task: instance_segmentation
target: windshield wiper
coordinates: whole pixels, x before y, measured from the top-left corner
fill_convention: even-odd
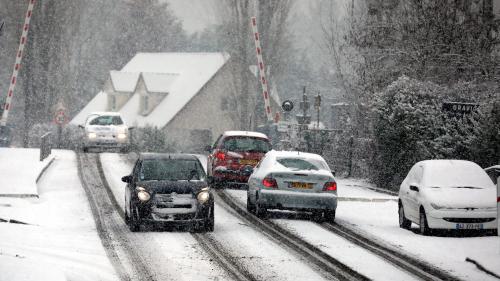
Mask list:
[[[457,186],[454,188],[460,188],[475,189],[483,189],[479,187],[465,186]]]

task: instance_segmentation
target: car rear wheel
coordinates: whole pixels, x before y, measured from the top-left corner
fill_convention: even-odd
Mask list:
[[[324,216],[325,221],[328,222],[333,223],[335,221],[336,211],[337,210],[325,210],[323,214]]]
[[[83,147],[83,151],[84,153],[88,153],[89,150],[88,147]]]
[[[426,217],[425,211],[423,208],[420,212],[419,219],[419,233],[426,236],[431,234],[431,230],[428,225],[428,223]]]
[[[250,196],[247,196],[247,211],[251,213],[254,213],[255,211],[255,204],[251,203]]]
[[[399,217],[399,224],[400,228],[406,229],[409,230],[411,226],[411,221],[409,220],[405,217],[403,205],[400,202],[398,211]]]

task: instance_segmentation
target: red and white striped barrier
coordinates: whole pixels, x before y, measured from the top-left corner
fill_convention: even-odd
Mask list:
[[[12,100],[17,80],[18,75],[21,65],[22,58],[25,45],[27,41],[28,32],[30,27],[30,23],[33,11],[34,3],[35,5],[36,0],[29,0],[28,10],[26,14],[21,37],[17,53],[12,75],[10,80],[10,84],[6,100],[4,106],[4,110],[2,116],[0,120],[0,126],[5,126],[7,121],[8,115],[11,108]]]
[[[268,84],[265,75],[265,69],[262,55],[262,51],[260,41],[260,36],[258,32],[257,26],[256,17],[251,17],[251,21],[253,32],[255,43],[258,67],[260,75],[260,80],[262,88],[265,108],[265,112],[267,117],[267,120],[271,122],[273,121],[273,116],[271,110],[270,102],[269,97]]]

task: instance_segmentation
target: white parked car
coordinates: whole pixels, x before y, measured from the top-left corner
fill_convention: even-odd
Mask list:
[[[400,186],[399,195],[399,227],[409,229],[412,222],[419,224],[420,234],[429,235],[433,229],[473,229],[484,230],[497,228],[496,189],[493,183],[482,168],[473,162],[461,160],[425,160],[414,165]]]
[[[293,151],[276,151],[272,150],[266,153],[264,157],[255,168],[248,181],[249,188],[247,192],[247,207],[248,211],[253,212],[260,217],[264,217],[269,209],[290,210],[305,211],[312,212],[316,218],[321,218],[327,221],[333,222],[335,218],[337,203],[337,183],[330,169],[325,161],[321,156],[316,154]]]
[[[129,147],[130,143],[129,136],[129,129],[124,123],[119,112],[95,112],[88,115],[84,125],[78,126],[85,130],[85,134],[82,146],[85,153],[91,148],[117,148],[125,152]]]

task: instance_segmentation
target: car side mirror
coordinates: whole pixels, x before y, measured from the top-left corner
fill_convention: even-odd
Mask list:
[[[211,185],[214,183],[214,179],[213,176],[207,176],[207,182],[210,186]]]
[[[132,181],[132,175],[127,175],[129,176],[125,176],[121,178],[122,182],[129,183],[133,182]]]
[[[206,146],[205,147],[205,151],[210,152],[212,150],[212,146],[208,145]]]
[[[335,171],[331,171],[332,175],[335,177],[336,176],[336,172]]]
[[[414,185],[410,185],[410,190],[417,192],[419,192],[419,189],[416,185],[412,184]]]
[[[84,129],[84,126],[80,124],[77,126],[82,129]]]

